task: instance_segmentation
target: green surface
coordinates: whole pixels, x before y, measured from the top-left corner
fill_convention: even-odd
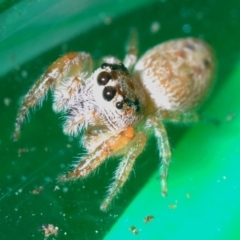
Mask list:
[[[58,239],[174,239],[240,239],[239,220],[239,211],[240,185],[239,181],[240,129],[239,113],[240,109],[239,87],[240,67],[240,4],[236,1],[192,1],[164,0],[146,4],[142,1],[73,1],[40,1],[13,1],[1,6],[0,23],[0,77],[0,114],[1,118],[0,137],[0,154],[1,158],[0,179],[0,239],[43,239],[43,234],[37,230],[43,223],[50,223],[59,227]],[[83,151],[79,146],[78,139],[69,138],[62,133],[60,116],[52,112],[50,94],[42,109],[32,114],[30,123],[24,125],[22,135],[18,142],[13,143],[10,137],[13,131],[14,121],[21,98],[49,64],[61,55],[70,51],[89,51],[95,59],[110,54],[123,58],[125,44],[132,26],[139,32],[140,53],[162,41],[180,37],[192,36],[204,38],[215,50],[218,63],[217,82],[211,96],[201,110],[205,120],[193,126],[167,126],[173,151],[173,158],[169,175],[169,194],[167,198],[161,198],[158,171],[159,163],[155,139],[150,139],[145,151],[136,162],[135,171],[108,213],[100,212],[99,207],[118,161],[113,160],[104,165],[92,176],[83,181],[60,185],[56,181],[57,176],[65,171],[68,167]],[[148,215],[154,215],[154,220],[145,225],[142,219]],[[139,230],[139,235],[134,235],[129,229],[133,225]],[[37,196],[32,191],[41,186],[45,187]],[[160,26],[159,30],[155,32],[151,30],[155,26]],[[176,205],[175,209],[170,209],[170,205]],[[57,184],[61,189],[54,191]]]

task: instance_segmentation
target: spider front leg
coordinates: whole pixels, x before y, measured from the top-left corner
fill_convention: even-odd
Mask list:
[[[146,135],[140,132],[138,133],[137,133],[135,137],[128,146],[125,147],[121,152],[124,156],[119,165],[114,177],[115,180],[110,187],[108,191],[107,197],[105,198],[100,207],[102,211],[106,211],[108,208],[113,199],[117,194],[125,183],[128,178],[131,171],[133,167],[135,160],[138,156],[143,150],[145,146],[146,142]]]
[[[62,111],[67,101],[70,97],[77,85],[81,84],[81,77],[87,75],[91,72],[92,68],[91,59],[89,55],[85,53],[76,53],[72,52],[74,53],[69,53],[60,58],[52,64],[40,78],[32,87],[26,95],[23,100],[20,108],[18,112],[15,124],[15,129],[13,135],[13,139],[16,140],[19,138],[22,124],[24,121],[30,109],[42,103],[43,99],[51,88],[51,87],[55,87],[56,91],[54,107],[54,111]]]
[[[88,154],[85,158],[81,159],[79,163],[74,167],[74,170],[66,174],[59,177],[59,181],[64,181],[73,180],[79,178],[85,177],[91,173],[93,171],[110,155],[114,153],[122,148],[130,142],[135,137],[135,133],[132,127],[128,126],[125,131],[121,132],[119,135],[113,136],[103,142],[94,150]]]
[[[152,117],[149,121],[150,125],[152,126],[154,130],[155,136],[157,139],[161,161],[160,171],[162,195],[165,196],[167,195],[167,183],[166,178],[167,180],[168,171],[171,160],[171,151],[168,139],[166,130],[162,122],[157,119],[156,117]]]

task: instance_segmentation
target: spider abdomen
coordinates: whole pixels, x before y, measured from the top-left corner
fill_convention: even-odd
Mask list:
[[[148,106],[153,110],[161,109],[173,111],[187,111],[196,108],[205,98],[211,87],[213,81],[214,67],[214,57],[211,49],[206,43],[198,39],[189,38],[185,39],[172,40],[156,46],[145,53],[140,59],[135,66],[134,73],[138,80],[149,97],[148,102]]]

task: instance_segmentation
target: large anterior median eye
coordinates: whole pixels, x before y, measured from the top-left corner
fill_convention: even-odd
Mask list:
[[[97,81],[99,85],[106,85],[109,81],[111,78],[111,77],[110,73],[109,73],[105,71],[104,71],[100,73],[99,74],[97,77]]]
[[[103,97],[105,100],[110,101],[115,97],[116,93],[116,88],[115,88],[111,86],[108,86],[104,88],[103,93]]]

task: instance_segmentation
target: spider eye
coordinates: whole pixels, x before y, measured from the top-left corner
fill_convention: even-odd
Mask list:
[[[123,107],[123,101],[119,101],[121,102],[116,102],[116,108],[118,109],[122,109]]]
[[[109,81],[111,78],[111,77],[110,73],[109,73],[105,71],[104,71],[100,73],[99,74],[97,78],[97,81],[99,85],[106,85]]]
[[[115,88],[111,86],[108,86],[104,88],[103,93],[103,98],[108,101],[110,101],[114,98],[116,94],[116,90]]]

